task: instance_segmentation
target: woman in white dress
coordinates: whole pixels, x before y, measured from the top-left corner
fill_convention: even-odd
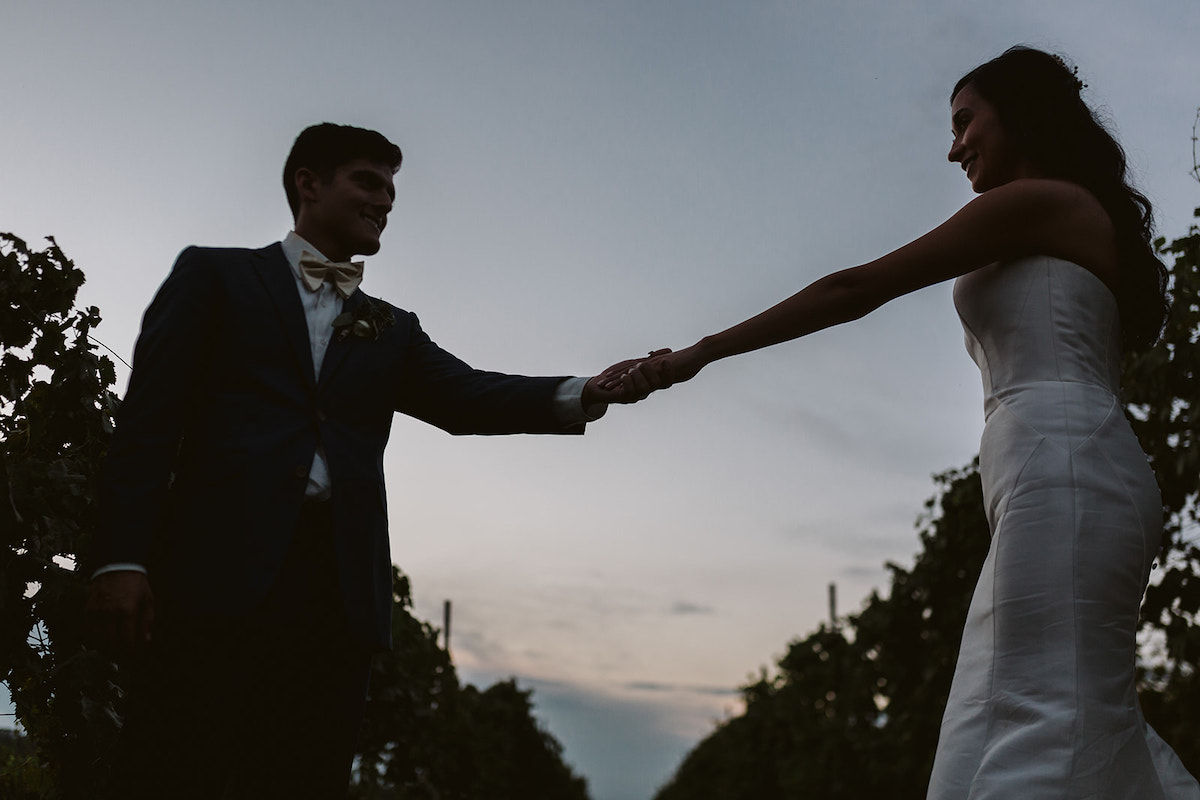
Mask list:
[[[1080,98],[1081,83],[1060,58],[1020,46],[975,69],[957,83],[950,99],[953,140],[948,160],[960,164],[978,197],[930,233],[869,263],[828,275],[760,314],[677,352],[660,353],[612,376],[635,392],[690,379],[711,362],[793,339],[858,318],[900,295],[952,278],[969,351],[983,373],[986,423],[980,449],[980,467],[992,544],[970,608],[927,796],[939,800],[981,800],[985,798],[1133,800],[1200,798],[1198,784],[1140,715],[1134,676],[1138,610],[1162,533],[1162,508],[1155,479],[1124,416],[1118,396],[1121,351],[1153,345],[1166,315],[1165,270],[1151,247],[1151,204],[1126,181],[1124,153]]]

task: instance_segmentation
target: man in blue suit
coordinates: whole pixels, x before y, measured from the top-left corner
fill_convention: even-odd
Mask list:
[[[399,148],[374,131],[325,123],[301,132],[284,167],[284,184],[296,227],[283,241],[259,250],[187,248],[145,313],[131,377],[103,475],[90,611],[99,638],[128,657],[133,675],[127,727],[129,794],[159,797],[344,797],[366,690],[371,652],[390,646],[391,576],[382,458],[394,412],[409,414],[455,434],[578,433],[611,402],[632,402],[659,386],[644,384],[637,397],[608,390],[600,378],[530,378],[475,370],[433,343],[414,315],[359,291],[362,267],[349,259],[376,253],[395,195],[393,177],[402,162]]]

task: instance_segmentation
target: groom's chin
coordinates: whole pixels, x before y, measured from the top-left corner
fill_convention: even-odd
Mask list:
[[[355,255],[368,256],[376,255],[381,248],[381,240],[377,239],[365,239],[358,242],[354,248]]]

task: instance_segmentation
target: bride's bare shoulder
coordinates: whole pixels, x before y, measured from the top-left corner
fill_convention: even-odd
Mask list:
[[[1096,216],[1111,225],[1108,216],[1099,200],[1087,189],[1079,184],[1067,180],[1050,178],[1018,178],[985,192],[973,202],[993,201],[998,203],[1028,205],[1033,207],[1039,212],[1056,211],[1064,215],[1081,213]]]
[[[1095,195],[1079,184],[1064,180],[1041,178],[1022,178],[1010,182],[985,193],[972,202],[995,204],[999,215],[1007,217],[1021,228],[1019,238],[1024,239],[1028,254],[1039,253],[1056,256],[1077,263],[1092,271],[1107,282],[1114,284],[1118,267],[1115,227],[1108,213]]]

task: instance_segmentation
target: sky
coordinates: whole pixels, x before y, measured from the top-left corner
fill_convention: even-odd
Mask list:
[[[190,244],[257,247],[282,238],[292,223],[279,180],[286,152],[302,127],[326,120],[378,129],[402,147],[405,159],[381,252],[367,260],[364,290],[415,312],[437,342],[477,367],[526,374],[587,374],[658,347],[681,347],[769,306],[827,272],[872,260],[940,223],[973,196],[958,166],[949,163],[948,93],[961,74],[1019,42],[1067,54],[1128,153],[1136,181],[1156,205],[1162,235],[1184,235],[1200,196],[1192,177],[1192,127],[1200,101],[1200,5],[1193,0],[785,2],[383,0],[210,2],[45,0],[6,7],[0,73],[6,112],[0,130],[0,227],[40,247],[51,234],[89,277],[78,300],[101,309],[100,340],[130,361],[141,314],[180,250]],[[482,685],[511,676],[533,691],[539,717],[599,800],[647,799],[715,723],[738,710],[738,689],[829,616],[827,585],[836,582],[841,614],[886,585],[885,561],[910,562],[918,547],[915,525],[936,473],[965,464],[976,454],[983,421],[980,377],[967,355],[946,284],[898,300],[857,323],[709,367],[694,381],[606,415],[581,437],[455,437],[397,417],[386,461],[393,558],[412,579],[417,615],[440,624],[443,600],[453,601],[452,654],[463,679]]]

